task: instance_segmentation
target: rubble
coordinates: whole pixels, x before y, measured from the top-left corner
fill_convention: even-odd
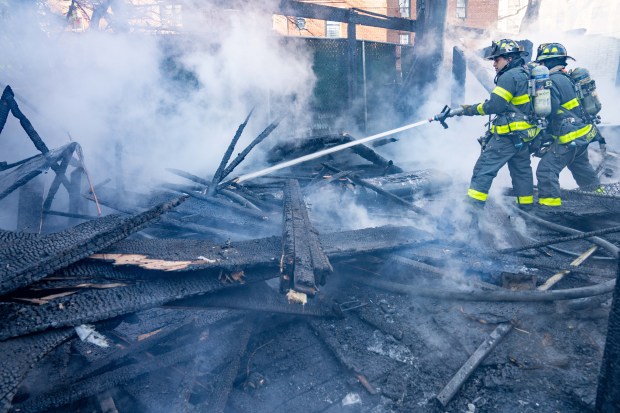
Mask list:
[[[484,224],[474,238],[455,218],[455,200],[445,190],[453,184],[450,176],[438,169],[409,170],[380,154],[375,146],[361,144],[289,167],[283,175],[262,174],[251,180],[230,177],[256,146],[270,144],[268,163],[275,165],[356,141],[348,132],[329,133],[270,143],[268,139],[286,117],[276,117],[231,161],[232,155],[254,111],[242,121],[214,173],[203,178],[192,170],[167,169],[177,180],[146,189],[108,181],[92,185],[78,141],[50,150],[17,104],[12,88],[5,88],[0,101],[0,133],[11,112],[40,153],[14,163],[0,162],[0,203],[19,189],[16,231],[0,230],[0,412],[119,411],[334,411],[422,411],[435,412],[518,411],[535,406],[544,411],[574,412],[616,404],[617,367],[613,363],[617,335],[617,304],[612,308],[609,330],[606,320],[618,276],[620,184],[603,184],[604,193],[592,193],[586,188],[563,192],[564,204],[553,218],[488,201]],[[310,200],[327,194],[348,203],[330,205],[333,213],[360,206],[371,217],[391,217],[391,225],[340,227],[321,221]],[[443,37],[441,7],[429,3],[430,13],[420,15],[419,50],[434,36]],[[433,71],[403,80],[408,90],[420,90],[437,75]],[[596,171],[614,177],[620,167],[609,150]],[[325,8],[287,1],[279,5],[313,14],[336,13]],[[463,50],[454,49],[456,75],[474,61]],[[441,60],[441,50],[414,61],[420,70]],[[352,10],[350,15],[337,14],[355,31],[355,19],[377,19]],[[44,183],[36,178],[50,170],[54,173],[44,198]],[[381,24],[411,24],[409,20],[393,18]],[[85,200],[96,203],[97,213],[90,213]],[[479,78],[487,74],[479,67],[473,67]]]

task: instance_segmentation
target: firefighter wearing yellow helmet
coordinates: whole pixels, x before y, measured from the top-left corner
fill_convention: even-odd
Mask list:
[[[595,171],[588,159],[588,144],[594,140],[601,140],[598,130],[580,104],[574,83],[566,69],[567,59],[576,60],[568,55],[565,47],[558,43],[541,44],[537,50],[536,62],[547,67],[550,73],[551,87],[551,113],[547,119],[549,124],[547,131],[553,138],[552,144],[542,157],[536,171],[538,186],[539,204],[544,207],[556,207],[561,205],[559,174],[567,166],[580,188],[599,188],[599,180]]]

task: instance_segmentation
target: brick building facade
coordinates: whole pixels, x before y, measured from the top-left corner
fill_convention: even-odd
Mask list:
[[[328,22],[321,20],[296,18],[288,16],[274,15],[273,20],[273,27],[276,32],[284,35],[310,37],[347,37],[347,24],[338,22]],[[415,7],[416,0],[314,0],[306,2],[347,9],[356,8],[383,15],[415,19],[416,14]],[[365,26],[357,26],[357,39],[362,40],[407,44],[412,42],[413,34],[408,33]]]
[[[498,20],[498,13],[500,0],[448,0],[446,23],[450,25],[471,27],[484,29],[496,24]],[[291,16],[273,15],[273,29],[280,34],[291,36],[318,37],[347,37],[347,23],[329,22],[320,20],[296,18]],[[416,19],[416,0],[306,0],[309,2],[341,8],[356,8],[389,16],[403,17]],[[357,26],[357,38],[363,40],[407,44],[413,43],[414,34],[364,26]]]
[[[485,29],[495,24],[498,20],[499,0],[448,0],[446,24],[450,25],[463,26]]]

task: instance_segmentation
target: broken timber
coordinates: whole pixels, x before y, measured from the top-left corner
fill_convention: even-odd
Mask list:
[[[169,202],[164,203],[144,212],[128,218],[117,215],[111,215],[95,220],[84,223],[65,231],[41,237],[34,236],[22,238],[19,242],[15,242],[5,245],[0,253],[0,296],[22,287],[26,286],[50,274],[125,238],[130,234],[138,231],[165,212],[175,207],[185,200],[184,196]]]
[[[298,181],[294,180],[287,180],[284,189],[284,206],[281,268],[280,287],[282,292],[292,289],[313,296],[317,291],[317,283],[324,284],[327,275],[333,271],[332,267],[321,246],[317,231],[312,226],[309,219],[306,206],[302,196]]]
[[[28,119],[20,110],[14,97],[14,93],[10,86],[6,86],[0,98],[0,133],[1,133],[7,119],[9,110],[19,120],[22,127],[37,149],[44,154],[50,151],[49,150]]]
[[[57,162],[62,161],[73,154],[78,144],[74,142],[33,157],[20,164],[17,168],[6,171],[0,170],[0,200],[11,194],[16,189],[25,184],[42,173],[51,168],[56,170],[59,169]],[[64,175],[64,170],[57,175],[58,182],[67,185],[67,189],[69,189],[68,181]]]
[[[60,329],[52,331],[18,338],[0,343],[0,353],[2,356],[0,359],[0,413],[6,412],[10,409],[12,400],[20,384],[30,369],[31,369],[48,353],[75,334],[73,329]]]
[[[123,240],[89,258],[98,260],[111,261],[118,265],[132,266],[148,269],[159,269],[173,271],[192,271],[208,269],[222,269],[231,271],[256,267],[279,269],[282,252],[282,239],[276,236],[252,240],[235,242],[229,245],[220,245],[204,240],[171,239]],[[323,234],[319,234],[320,244],[330,260],[374,252],[387,252],[434,240],[432,234],[412,227],[384,226]],[[151,267],[151,261],[155,261],[156,267]]]
[[[337,316],[333,306],[320,300],[312,300],[303,305],[289,301],[282,295],[276,292],[264,282],[258,282],[251,285],[246,285],[235,288],[227,289],[210,294],[191,297],[165,304],[165,308],[198,309],[229,308],[231,309],[248,310],[252,312],[262,312],[324,317],[333,317]]]

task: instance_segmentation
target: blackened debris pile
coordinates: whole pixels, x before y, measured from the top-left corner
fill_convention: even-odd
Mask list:
[[[595,214],[573,207],[594,197],[587,192],[570,192],[560,222],[551,223],[526,213],[490,203],[479,239],[463,239],[451,198],[443,191],[451,185],[450,177],[437,170],[408,171],[363,145],[243,185],[227,178],[255,146],[266,139],[280,123],[275,120],[230,163],[230,157],[252,114],[240,125],[212,179],[177,169],[169,171],[187,183],[168,183],[145,194],[99,184],[84,191],[73,180],[86,171],[76,152],[77,142],[49,151],[6,89],[0,107],[0,125],[12,111],[42,154],[8,165],[0,173],[0,188],[5,197],[17,189],[40,196],[20,197],[19,209],[34,211],[27,226],[0,233],[0,411],[160,411],[455,411],[515,411],[536,403],[542,410],[579,411],[595,405],[597,375],[604,346],[609,299],[616,273],[619,234],[605,232],[607,239],[589,238],[598,248],[576,235],[567,246],[558,247],[558,233],[581,233],[598,229],[620,211],[613,183],[591,203],[602,209]],[[274,145],[270,161],[276,163],[354,139],[348,134],[334,134]],[[27,183],[49,168],[56,174],[44,202],[42,187],[28,188]],[[87,198],[107,208],[103,217],[91,217],[75,206]],[[69,211],[49,209],[62,184],[69,190]],[[359,209],[384,225],[333,219]],[[329,217],[320,216],[322,198],[332,202]],[[66,169],[74,164],[78,172],[67,178]]]

